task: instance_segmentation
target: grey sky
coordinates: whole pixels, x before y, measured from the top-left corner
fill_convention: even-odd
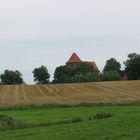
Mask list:
[[[70,56],[72,52],[76,52],[80,55],[82,59],[89,60],[95,60],[101,71],[106,60],[112,57],[117,58],[122,64],[124,59],[125,60],[128,53],[135,52],[140,53],[140,0],[5,0],[1,0],[0,3],[0,60],[2,60],[0,64],[0,73],[5,69],[19,69],[23,74],[23,76],[26,82],[31,83],[33,78],[31,73],[34,68],[43,64],[47,66],[51,74],[53,74],[55,67],[59,65],[63,65],[67,60]]]

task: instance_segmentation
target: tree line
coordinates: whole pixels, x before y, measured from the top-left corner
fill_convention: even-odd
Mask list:
[[[98,72],[94,70],[91,64],[86,64],[88,63],[82,64],[78,67],[64,66],[59,66],[55,69],[54,76],[54,80],[50,82],[49,79],[50,79],[50,75],[46,66],[42,66],[34,69],[32,73],[33,73],[34,81],[38,84],[58,83],[73,83],[88,82],[107,81],[114,81],[121,80],[126,76],[128,80],[140,80],[140,54],[132,53],[128,55],[128,59],[125,61],[124,62],[125,67],[124,70],[121,70],[121,65],[115,58],[111,58],[108,60],[107,60],[103,70],[102,73],[99,74]],[[21,72],[17,70],[15,71],[9,70],[5,70],[0,76],[1,84],[6,85],[4,84],[10,85],[25,84],[24,80],[23,80]]]

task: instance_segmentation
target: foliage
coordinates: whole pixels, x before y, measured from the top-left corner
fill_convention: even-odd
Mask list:
[[[140,54],[133,53],[128,55],[128,59],[124,62],[125,66],[125,71],[127,74],[129,80],[140,80]]]
[[[44,84],[49,83],[50,74],[49,74],[46,66],[42,66],[38,68],[36,68],[32,71],[34,72],[32,72],[34,77],[34,81],[35,81],[40,84]]]
[[[72,120],[72,122],[76,123],[77,122],[82,122],[82,118],[80,117],[73,117]]]
[[[108,71],[117,71],[119,74],[121,70],[120,71],[121,65],[115,58],[110,58],[110,59],[106,61],[106,64],[104,68],[103,72]]]
[[[82,64],[78,67],[66,66],[61,66],[56,68],[54,75],[54,81],[52,82],[57,83],[68,83],[75,82],[73,83],[87,82],[100,81],[100,77],[98,73],[94,71],[92,65],[87,63],[88,64],[84,63],[86,64]]]
[[[72,77],[72,82],[74,83],[87,82],[93,82],[100,81],[100,75],[98,73],[94,72],[88,72],[84,74],[77,74]]]
[[[57,67],[54,74],[54,81],[52,82],[57,83],[70,83],[71,82],[71,78],[74,74],[75,72],[75,68],[68,66],[59,66],[61,67]]]
[[[77,74],[73,76],[72,79],[72,83],[78,83],[85,82],[86,79],[84,75],[82,74]]]
[[[14,85],[18,84],[22,84],[23,82],[22,75],[19,71],[15,70],[17,71],[5,70],[3,74],[0,75],[1,80],[1,84]]]
[[[5,129],[10,129],[14,127],[14,125],[12,117],[7,116],[3,115],[0,115],[0,129],[4,130]]]
[[[88,72],[85,74],[86,78],[86,82],[96,82],[101,80],[101,78],[99,74],[97,72],[93,71],[94,72]]]
[[[116,71],[105,71],[102,76],[102,80],[105,81],[116,81],[121,80],[121,78],[118,72]]]
[[[24,123],[14,119],[12,117],[5,115],[0,115],[0,130],[9,130],[11,129],[24,128],[28,126]]]
[[[101,119],[104,119],[109,118],[113,116],[113,114],[104,112],[100,112],[102,113],[98,113],[94,116],[92,117],[96,120]]]

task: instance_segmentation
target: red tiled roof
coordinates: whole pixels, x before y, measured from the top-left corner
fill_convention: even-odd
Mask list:
[[[93,60],[92,62],[88,61],[82,61],[78,56],[76,53],[73,53],[69,60],[66,64],[67,65],[71,64],[69,65],[74,64],[75,65],[76,63],[78,67],[80,65],[78,64],[87,63],[88,63],[92,65],[93,69],[97,71],[99,74],[100,72],[95,62]]]
[[[67,63],[82,62],[82,60],[78,57],[79,56],[75,53],[74,52]]]

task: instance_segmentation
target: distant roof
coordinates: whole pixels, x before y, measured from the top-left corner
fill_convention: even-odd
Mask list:
[[[67,63],[82,62],[82,60],[78,57],[79,56],[75,53],[74,52]]]
[[[92,62],[88,61],[82,61],[76,53],[73,53],[69,60],[66,64],[67,65],[71,64],[69,65],[74,64],[75,65],[76,63],[78,67],[80,65],[78,64],[87,63],[88,63],[92,65],[93,69],[97,71],[99,74],[100,72],[95,62],[93,60]]]
[[[97,66],[95,62],[93,60],[92,62],[84,61],[84,63],[88,63],[91,64],[94,69],[95,70],[100,73],[100,71]]]

